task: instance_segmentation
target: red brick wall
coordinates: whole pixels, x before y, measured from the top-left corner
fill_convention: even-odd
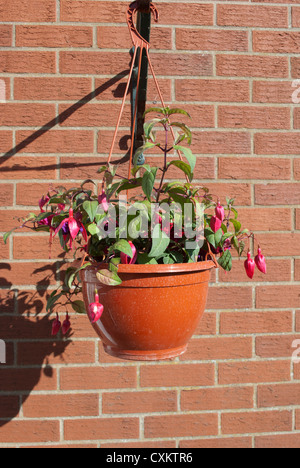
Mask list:
[[[189,447],[300,447],[300,364],[292,363],[293,341],[300,338],[300,185],[299,131],[300,115],[296,78],[300,78],[300,7],[288,0],[260,1],[157,1],[161,21],[152,28],[152,58],[167,104],[186,107],[193,116],[194,150],[198,157],[197,179],[222,196],[234,195],[243,220],[257,232],[268,260],[268,276],[256,275],[254,283],[247,281],[239,261],[231,275],[218,271],[212,281],[206,313],[186,354],[173,362],[141,364],[117,360],[106,356],[86,317],[72,316],[72,337],[66,341],[50,339],[51,318],[45,314],[46,288],[55,288],[60,255],[57,244],[53,249],[54,262],[48,261],[48,236],[17,232],[0,251],[0,338],[6,341],[7,364],[0,364],[0,447]],[[0,233],[9,230],[17,221],[12,219],[35,209],[39,196],[52,183],[75,184],[86,177],[96,178],[96,171],[106,155],[119,109],[123,89],[115,75],[128,69],[130,41],[125,20],[127,2],[94,0],[0,0],[0,79],[5,81],[7,102],[0,105],[0,143],[2,158],[0,162]],[[129,106],[122,122],[123,134],[128,134]],[[150,79],[149,101],[159,100]],[[71,107],[91,93],[94,98],[84,105]]]

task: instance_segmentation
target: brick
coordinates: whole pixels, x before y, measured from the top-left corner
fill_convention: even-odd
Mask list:
[[[285,431],[292,431],[292,411],[252,411],[254,412],[233,413],[229,413],[221,415],[222,433],[227,434],[241,434],[270,432]]]
[[[49,130],[37,138],[32,137],[32,132],[24,130],[18,130],[16,134],[17,145],[21,145],[24,140],[29,142],[23,149],[22,147],[22,152],[31,153],[89,153],[93,152],[94,140],[94,132],[87,130]]]
[[[87,418],[64,420],[64,436],[65,440],[78,440],[121,439],[133,439],[139,437],[139,418],[127,418],[97,418],[89,419]]]
[[[290,361],[259,361],[251,361],[244,361],[228,363],[219,363],[219,384],[223,385],[234,384],[256,383],[269,382],[282,382],[290,380]]]
[[[290,179],[291,169],[291,162],[289,159],[271,158],[245,158],[247,157],[233,158],[224,157],[219,159],[219,177],[225,179],[241,179],[247,180],[251,179],[262,180],[286,180]]]
[[[61,26],[46,26],[20,25],[16,25],[16,47],[45,47],[49,48],[72,47],[92,47],[93,43],[93,32],[91,27]]]
[[[12,127],[17,126],[39,126],[46,123],[55,118],[56,113],[54,104],[42,104],[28,103],[24,104],[14,103],[8,103],[4,104],[0,104],[0,126],[8,126]]]
[[[291,210],[288,208],[259,208],[243,208],[239,209],[239,221],[244,225],[250,226],[250,229],[254,231],[290,231],[292,226],[291,225]],[[274,226],[274,219],[278,220],[278,224]]]
[[[62,100],[66,101],[83,99],[92,90],[90,78],[57,77],[53,78],[51,77],[47,78],[41,77],[16,77],[14,81],[14,91],[15,99],[20,100],[27,100],[58,101]]]
[[[118,116],[120,109],[120,104],[92,103],[94,104],[87,104],[81,107],[73,113],[68,116],[68,104],[61,104],[59,107],[59,114],[64,117],[60,119],[60,126],[88,127],[116,126]],[[131,111],[128,105],[126,106],[122,115],[120,125],[129,127],[131,120]]]
[[[217,75],[222,76],[245,77],[282,78],[286,78],[289,76],[288,65],[288,61],[286,57],[269,56],[243,55],[223,55],[221,54],[216,57],[216,65]]]
[[[297,208],[295,211],[296,217],[296,229],[299,230],[300,228],[300,212]]]
[[[127,4],[117,1],[112,4],[111,2],[107,1],[101,2],[101,4],[88,0],[79,1],[75,0],[62,0],[61,5],[61,21],[72,22],[80,22],[103,23],[108,22],[119,23],[123,23],[125,17]]]
[[[145,435],[146,438],[161,437],[186,437],[193,436],[216,435],[218,434],[218,429],[217,414],[211,414],[189,414],[175,415],[153,416],[145,417],[144,423]]]
[[[295,259],[294,267],[294,271],[295,281],[299,281],[300,275],[300,263],[299,259]]]
[[[103,78],[95,78],[95,92],[97,100],[116,100],[120,101],[124,96],[128,76],[122,77],[120,75],[111,79]],[[164,98],[165,102],[171,102],[172,98],[171,79],[165,78],[159,78],[158,80],[161,91]],[[148,78],[148,84],[147,97],[149,101],[152,101],[151,105],[156,105],[159,101],[159,97],[158,92],[153,79],[151,75]],[[130,96],[128,93],[127,100],[127,105],[129,105],[130,100]]]
[[[298,58],[296,57],[291,57],[291,77],[294,78],[299,78],[300,72],[300,62]]]
[[[292,26],[295,27],[300,27],[300,8],[296,6],[297,7],[292,7]]]
[[[298,307],[300,291],[300,286],[296,285],[287,285],[283,286],[260,286],[256,288],[256,306],[259,308],[285,308]]]
[[[176,79],[175,86],[176,100],[183,101],[199,101],[206,102],[204,101],[213,102],[249,102],[249,82],[245,80],[208,79],[188,79],[186,80]]]
[[[216,325],[217,327],[216,320],[216,314],[214,313],[210,313],[206,312],[203,316],[199,323],[195,332],[195,335],[215,335],[216,333]]]
[[[292,94],[297,88],[293,87],[291,81],[281,81],[267,80],[263,81],[255,80],[253,83],[253,103],[283,103],[292,104]]]
[[[20,74],[31,73],[55,73],[56,69],[55,52],[50,51],[23,51],[16,50],[12,51],[0,51],[0,73],[16,73]]]
[[[263,436],[259,436],[255,437],[255,447],[263,449],[272,448],[277,448],[275,449],[284,448],[298,448],[300,444],[300,434],[292,434],[269,435]]]
[[[257,133],[254,138],[255,150],[255,154],[264,154],[268,155],[272,154],[276,155],[278,154],[282,155],[291,154],[299,155],[300,146],[297,132],[295,133],[270,133]]]
[[[83,52],[80,51],[76,52],[60,52],[60,73],[85,74],[119,74],[122,70],[126,71],[130,67],[131,57],[128,52],[109,52],[99,51],[93,52],[87,51]],[[212,74],[212,59],[210,55],[188,54],[172,54],[154,53],[151,59],[156,74],[173,75],[208,75]]]
[[[249,154],[251,151],[251,143],[250,136],[248,133],[240,131],[241,132],[210,131],[206,132],[193,132],[193,137],[192,150],[195,152],[201,148],[201,152],[205,154],[241,154],[239,153]]]
[[[267,259],[267,274],[263,274],[256,269],[254,274],[253,281],[263,283],[278,282],[287,281],[291,281],[291,260],[275,260]],[[244,265],[245,258],[240,260],[234,261],[233,266],[231,272],[226,272],[220,268],[219,275],[219,281],[224,283],[241,282],[249,282],[249,277],[245,274]]]
[[[292,321],[293,319],[291,311],[284,311],[276,312],[263,311],[261,312],[225,312],[220,315],[220,332],[223,334],[248,334],[271,333],[288,333],[292,331]]]
[[[8,260],[10,256],[9,246],[10,244],[10,242],[9,239],[5,245],[4,242],[2,238],[0,238],[0,260]]]
[[[294,176],[296,180],[300,180],[300,160],[299,158],[295,158],[294,161]]]
[[[159,5],[159,10],[160,18],[159,20],[161,24],[172,24],[193,25],[204,26],[209,25],[213,25],[213,5],[203,3],[201,4],[194,2],[190,3],[188,8],[186,8],[186,4],[183,2],[176,4],[176,9],[172,3],[167,3]]]
[[[0,232],[5,232],[10,230],[14,228],[18,228],[19,230],[19,227],[22,223],[22,219],[25,218],[28,214],[28,212],[24,210],[12,210],[10,211],[5,209],[1,209],[0,226]]]
[[[60,354],[56,353],[52,356],[50,351],[56,348],[51,341],[40,342],[37,340],[33,342],[19,343],[18,346],[17,361],[19,365],[34,365],[40,362],[39,352],[45,355],[50,355],[48,359],[49,364],[58,364],[61,362],[61,358]],[[93,363],[95,354],[95,342],[86,342],[82,341],[76,342],[60,342],[60,352],[63,353],[65,360],[74,364]]]
[[[253,27],[273,28],[288,27],[288,11],[287,7],[262,6],[262,5],[257,6],[251,5],[227,5],[222,4],[217,6],[217,25],[224,26]]]
[[[40,157],[36,157],[28,155],[27,157],[21,156],[14,156],[8,159],[1,164],[1,174],[0,178],[5,180],[10,179],[16,180],[21,179],[56,179],[56,169],[57,165],[55,157],[50,157],[44,156]]]
[[[300,335],[284,335],[280,334],[282,335],[262,336],[256,337],[255,342],[256,355],[263,358],[268,357],[290,357],[293,353],[293,349],[292,344],[294,340],[300,340]]]
[[[5,153],[10,151],[13,145],[12,140],[12,132],[8,130],[2,130],[4,131],[0,131],[0,143],[1,153]]]
[[[196,386],[200,386],[213,385],[214,381],[214,364],[180,364],[170,365],[159,365],[159,364],[150,366],[142,365],[140,371],[140,377],[141,387],[163,387]]]
[[[267,129],[290,129],[290,108],[278,107],[232,106],[218,106],[218,123],[219,127],[232,128]]]
[[[98,26],[97,31],[97,42],[99,48],[128,49],[132,48],[132,43],[130,35],[128,29],[128,27],[124,25],[124,27],[118,26]],[[165,27],[153,27],[151,30],[151,36],[150,41],[151,45],[151,49],[172,49],[172,29]]]
[[[219,182],[214,183],[206,183],[205,186],[209,189],[211,194],[217,194],[221,201],[224,205],[226,202],[226,197],[231,196],[235,199],[235,206],[251,205],[251,189],[250,184],[244,183],[234,183],[224,182],[226,183]]]
[[[181,358],[181,360],[212,360],[229,359],[252,358],[252,340],[249,338],[228,338],[224,337],[208,338],[201,337],[200,339],[193,338],[190,342],[186,353]]]
[[[13,194],[14,188],[13,184],[8,184],[2,183],[4,184],[0,184],[0,206],[11,206],[13,203]]]
[[[277,256],[281,257],[292,256],[296,256],[300,255],[300,248],[298,248],[298,242],[300,241],[300,237],[299,233],[282,233],[278,234],[274,233],[263,233],[259,235],[261,245],[264,246],[264,254],[267,256]]]
[[[72,259],[73,255],[70,252],[70,255],[66,254],[62,251],[58,237],[56,237],[51,245],[49,244],[50,240],[50,235],[44,236],[15,236],[13,244],[13,258],[17,260],[33,260],[37,258],[42,259],[48,259],[51,257],[52,262],[56,258],[68,258]]]
[[[244,409],[253,407],[253,389],[250,387],[225,387],[223,388],[215,388],[191,390],[183,390],[181,393],[181,411],[201,411],[229,409]]]
[[[44,372],[41,372],[41,366],[45,356],[41,356],[41,361],[40,366],[32,368],[29,367],[25,368],[24,367],[6,368],[1,367],[0,371],[1,381],[1,391],[6,392],[30,392],[34,389],[36,391],[52,391],[57,389],[57,376],[56,369],[52,369],[51,376],[46,376]]]
[[[199,439],[183,440],[179,442],[179,446],[181,449],[196,448],[201,448],[205,449],[212,448],[220,449],[225,448],[245,448],[249,449],[252,448],[252,441],[250,437],[226,437],[224,436],[220,438]]]
[[[102,397],[102,408],[103,414],[107,413],[112,414],[149,413],[162,412],[173,412],[177,411],[177,391],[167,391],[150,391],[134,392],[104,393]]]
[[[296,183],[286,183],[282,184],[259,184],[255,185],[255,203],[258,205],[296,205],[299,203],[300,195],[300,185]]]
[[[176,28],[176,50],[217,50],[224,51],[222,50],[233,51],[248,51],[248,34],[244,31],[233,31],[215,30],[213,29],[209,30],[204,29],[198,30],[192,29]]]
[[[5,425],[5,430],[1,432],[0,437],[0,442],[5,443],[15,443],[16,441],[25,443],[59,441],[59,421],[52,421],[50,420],[46,421],[40,420],[42,421],[24,421],[12,420]]]
[[[95,367],[92,366],[88,367],[61,369],[61,390],[79,390],[83,389],[90,390],[102,388],[113,388],[117,389],[122,388],[136,388],[136,368],[134,367],[119,366],[108,368],[110,367]]]
[[[18,415],[19,411],[19,396],[15,395],[11,396],[5,395],[1,395],[0,398],[0,410],[1,418],[7,418],[11,419]]]
[[[118,442],[117,441],[113,443],[102,443],[100,448],[113,449],[117,448],[122,449],[127,449],[132,448],[136,449],[151,448],[176,448],[176,442],[174,441],[150,441],[150,440],[146,442],[138,442],[136,441],[124,443]]]
[[[46,418],[55,417],[98,416],[99,414],[99,396],[96,394],[92,394],[66,394],[54,395],[50,394],[44,395],[31,395],[26,399],[24,399],[22,406],[24,418]]]
[[[214,287],[211,286],[209,289],[208,298],[206,309],[208,310],[223,309],[226,307],[226,309],[240,309],[247,308],[252,306],[252,291],[251,287],[231,287],[230,289],[226,287],[222,287],[218,286]]]
[[[296,384],[291,384],[269,385],[258,386],[257,399],[258,403],[258,407],[268,407],[291,406],[298,406],[300,399],[300,384]]]
[[[30,4],[28,4],[22,0],[0,0],[0,8],[2,17],[2,21],[7,22],[19,22],[20,20],[24,22],[51,22],[56,20],[56,5],[55,0],[31,0]]]
[[[1,268],[5,270],[5,278],[0,278],[0,286],[5,286],[7,282],[14,286],[19,285],[28,285],[32,284],[47,285],[52,285],[56,283],[55,274],[56,268],[55,264],[51,265],[44,263],[29,262],[24,263],[14,263],[6,264],[2,263]]]
[[[0,46],[3,47],[10,47],[12,44],[12,25],[2,24],[0,26]]]
[[[272,31],[253,31],[253,49],[255,52],[278,53],[299,53],[300,49],[299,45],[300,33],[293,31],[294,32],[282,31],[278,32]]]

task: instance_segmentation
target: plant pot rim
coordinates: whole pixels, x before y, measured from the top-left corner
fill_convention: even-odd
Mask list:
[[[118,272],[128,274],[162,274],[185,273],[210,270],[217,267],[215,263],[210,260],[198,262],[191,263],[169,264],[166,265],[162,264],[148,264],[144,265],[140,264],[130,264],[132,265],[120,264],[118,267]],[[108,268],[108,264],[102,263],[94,263],[86,268],[90,270],[102,268]]]

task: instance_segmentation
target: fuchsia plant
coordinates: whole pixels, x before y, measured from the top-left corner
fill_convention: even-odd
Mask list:
[[[255,261],[251,257],[251,241],[256,242],[255,236],[247,229],[242,228],[233,199],[227,197],[226,204],[222,205],[218,196],[209,193],[208,189],[200,184],[192,183],[196,159],[190,148],[192,137],[190,129],[184,123],[171,121],[174,115],[190,116],[183,109],[155,108],[147,111],[156,113],[156,118],[144,124],[144,145],[136,151],[131,177],[127,178],[120,175],[118,166],[108,164],[97,170],[102,178],[100,195],[86,186],[96,184],[91,180],[86,180],[80,186],[69,189],[63,187],[53,188],[39,200],[40,215],[31,213],[21,221],[21,227],[30,229],[36,232],[45,231],[50,233],[50,251],[54,236],[58,236],[63,252],[73,252],[76,263],[69,266],[60,287],[51,292],[47,305],[47,311],[52,312],[57,307],[71,305],[75,312],[85,313],[84,302],[79,298],[82,291],[79,275],[80,270],[91,264],[98,265],[97,277],[100,283],[111,286],[118,286],[122,282],[118,274],[118,264],[165,264],[201,262],[216,255],[220,267],[227,271],[233,269],[232,252],[235,251],[240,258],[248,247],[245,269],[249,278],[253,279],[255,267],[266,274],[266,261],[259,246]],[[97,291],[95,297],[87,312],[92,322],[99,321],[103,312]],[[151,167],[147,162],[141,164],[141,157],[149,150],[162,153],[163,162]],[[68,313],[62,326],[58,314],[53,323],[52,334],[56,335],[61,328],[64,335],[71,327]],[[168,178],[170,169],[178,169],[187,180],[172,180]],[[133,197],[121,204],[122,195],[141,192]],[[175,140],[171,145],[169,138],[171,128],[176,132]],[[163,130],[164,139],[160,140],[159,129]],[[5,241],[14,230],[3,235]],[[176,159],[177,154],[181,155],[181,159]]]

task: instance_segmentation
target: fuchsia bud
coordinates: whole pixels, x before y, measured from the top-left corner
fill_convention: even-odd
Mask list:
[[[101,206],[105,212],[107,212],[109,208],[109,204],[108,203],[106,194],[104,190],[102,190],[102,192],[98,197],[98,202]]]
[[[71,323],[70,322],[68,312],[66,315],[66,319],[64,321],[62,325],[62,332],[64,336],[67,333],[71,326]]]
[[[262,254],[260,247],[258,247],[258,253],[256,257],[255,258],[255,262],[257,267],[262,273],[266,274],[266,262],[265,258]]]
[[[251,280],[253,278],[255,269],[255,262],[251,257],[250,249],[247,254],[247,259],[244,263],[245,269],[248,276]]]
[[[59,321],[59,317],[57,312],[56,314],[56,318],[53,322],[52,327],[52,336],[58,335],[57,334],[59,331],[61,327],[61,322]]]
[[[91,321],[93,323],[97,322],[100,318],[103,312],[104,308],[102,304],[100,304],[99,300],[99,296],[97,292],[95,294],[95,302],[89,304],[88,310],[88,314]]]
[[[216,216],[212,216],[210,223],[210,228],[211,226],[212,231],[216,233],[221,227],[222,225],[222,221]]]
[[[225,210],[223,206],[221,204],[219,200],[215,210],[216,217],[223,222],[223,221],[225,217]]]
[[[122,251],[120,257],[121,259],[121,264],[135,264],[137,260],[137,252],[136,248],[132,242],[130,240],[129,243],[131,247],[133,255],[133,257],[131,258],[124,253]]]

